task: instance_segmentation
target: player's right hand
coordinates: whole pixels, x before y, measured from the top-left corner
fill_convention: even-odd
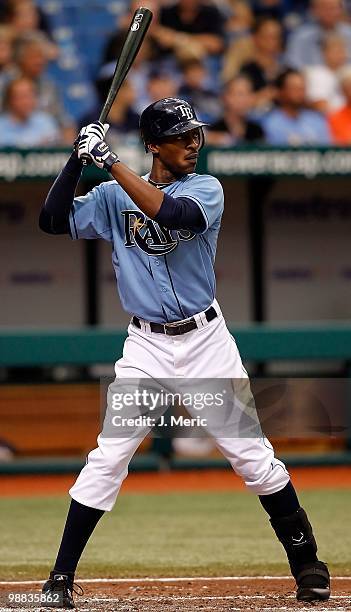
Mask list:
[[[119,161],[118,157],[114,152],[110,150],[109,146],[105,141],[103,137],[107,131],[108,127],[108,123],[104,125],[100,122],[96,124],[90,124],[85,129],[83,128],[78,147],[77,156],[85,164],[93,162],[98,168],[105,169],[110,172],[113,165]]]
[[[109,128],[109,124],[103,124],[98,121],[95,122],[83,127],[80,131],[77,138],[74,143],[73,147],[74,151],[78,154],[79,149],[79,145],[83,136],[90,137],[83,139],[87,141],[93,137],[98,137],[99,140],[104,140],[106,134]],[[81,156],[77,155],[82,159],[83,165],[88,165],[92,163],[92,159],[87,156]]]

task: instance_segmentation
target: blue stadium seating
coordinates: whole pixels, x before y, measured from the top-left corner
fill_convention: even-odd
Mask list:
[[[49,74],[58,84],[62,91],[64,104],[68,113],[77,121],[94,107],[96,103],[96,95],[93,83],[96,77],[101,61],[103,50],[110,33],[118,27],[118,17],[128,9],[128,3],[124,0],[36,0],[37,4],[46,16],[52,35],[60,50],[59,58],[49,66]]]

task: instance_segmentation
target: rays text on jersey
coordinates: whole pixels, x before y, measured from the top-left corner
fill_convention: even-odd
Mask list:
[[[138,246],[144,252],[149,255],[164,255],[174,250],[178,245],[180,241],[189,241],[195,237],[195,233],[185,230],[171,230],[160,225],[153,220],[148,218],[140,211],[132,210],[126,210],[120,211],[124,218],[125,246],[130,247]]]

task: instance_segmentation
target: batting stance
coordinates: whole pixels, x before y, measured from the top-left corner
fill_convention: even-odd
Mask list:
[[[50,190],[40,214],[39,227],[49,234],[70,234],[73,239],[104,239],[112,244],[112,258],[120,299],[124,308],[132,316],[122,357],[115,364],[116,379],[206,378],[247,379],[235,341],[228,330],[215,297],[214,261],[224,202],[222,186],[215,177],[195,173],[198,154],[204,142],[203,123],[198,121],[191,105],[177,98],[166,98],[146,107],[140,118],[141,136],[147,152],[151,152],[153,159],[151,172],[141,178],[121,162],[104,140],[108,126],[97,122],[82,129],[71,156]],[[285,549],[297,587],[297,599],[308,601],[328,599],[330,595],[329,573],[326,565],[317,558],[317,546],[306,513],[301,507],[285,466],[275,457],[272,446],[265,437],[227,438],[219,434],[214,437],[218,447],[252,492],[257,494],[276,534]],[[74,574],[85,545],[104,512],[112,510],[122,483],[127,476],[129,463],[141,441],[140,436],[108,437],[99,435],[97,448],[89,453],[87,462],[70,491],[72,499],[55,565],[43,589],[43,594],[60,597],[60,607],[73,608]],[[74,197],[82,169],[82,160],[91,162],[112,174],[113,180],[102,183],[83,197]],[[56,607],[57,603],[48,601],[47,606]]]

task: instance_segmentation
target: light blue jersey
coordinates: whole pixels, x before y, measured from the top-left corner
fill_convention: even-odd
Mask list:
[[[72,237],[90,239],[101,238],[113,243],[112,261],[116,276],[121,304],[126,311],[148,321],[163,323],[184,319],[208,308],[215,298],[215,283],[214,264],[217,242],[224,202],[222,186],[216,178],[208,175],[200,175],[192,173],[164,188],[164,192],[174,197],[187,197],[196,202],[200,208],[206,221],[206,228],[200,235],[186,230],[172,230],[162,227],[143,213],[115,180],[102,183],[84,196],[75,198],[70,215],[70,225]]]

